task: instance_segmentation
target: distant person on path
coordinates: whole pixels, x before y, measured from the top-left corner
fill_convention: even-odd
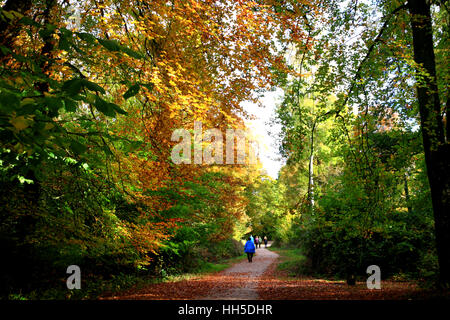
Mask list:
[[[257,247],[261,248],[259,247],[261,247],[262,239],[259,235],[257,238]]]
[[[247,242],[246,243],[244,248],[244,252],[248,254],[247,255],[249,263],[253,262],[252,261],[253,254],[255,253],[255,245],[253,241],[252,242],[252,237],[249,237]]]
[[[258,244],[259,240],[258,236],[255,236],[255,242],[254,240],[255,248],[256,250],[258,248]]]
[[[267,247],[267,245],[268,241],[267,236],[264,236],[264,241],[266,249]]]

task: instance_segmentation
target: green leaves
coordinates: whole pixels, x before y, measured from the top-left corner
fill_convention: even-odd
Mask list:
[[[18,96],[12,93],[5,91],[0,91],[0,105],[4,111],[11,111],[18,107],[20,104],[20,100]]]
[[[122,109],[117,105],[113,103],[110,103],[115,112],[123,115],[127,115],[128,113]]]
[[[105,94],[106,93],[104,89],[97,84],[82,78],[75,78],[65,82],[62,87],[62,90],[69,94],[69,96],[74,96],[78,94],[83,88],[85,88],[91,91],[99,92],[103,94]]]
[[[104,89],[97,84],[89,81],[85,79],[81,79],[81,84],[86,88],[92,91],[100,92],[100,93],[104,94],[106,93]]]
[[[125,53],[131,57],[135,58],[136,59],[141,59],[144,57],[141,54],[127,47],[122,46],[121,49],[121,51]]]
[[[50,112],[49,116],[51,117],[55,117],[58,115],[58,111],[62,106],[63,108],[63,100],[59,97],[45,97],[44,100],[44,102],[47,107],[49,112]]]
[[[96,38],[92,35],[88,33],[81,32],[77,32],[76,35],[82,40],[88,43],[89,44],[94,45],[96,41]]]
[[[140,85],[138,84],[134,84],[136,85],[131,86],[123,96],[124,99],[127,99],[134,96],[138,93],[140,89]]]
[[[95,108],[102,113],[107,116],[114,117],[116,116],[116,113],[123,114],[127,114],[126,111],[125,111],[115,104],[113,103],[108,102],[104,100],[98,96],[96,96],[94,104]]]
[[[101,98],[97,96],[95,100],[94,105],[98,111],[99,111],[105,115],[107,116],[114,117],[115,115],[114,109],[111,104],[107,102]]]
[[[103,46],[110,51],[121,51],[121,46],[118,41],[114,40],[108,40],[97,38],[98,42]]]
[[[128,47],[122,45],[116,40],[109,40],[98,38],[97,37],[98,42],[104,47],[108,50],[114,52],[120,52],[125,53],[130,56],[136,59],[141,59],[142,57],[143,56],[139,53],[133,50]]]
[[[59,35],[60,39],[58,44],[58,48],[61,50],[70,51],[72,43],[72,33],[71,31],[64,28],[62,28],[60,29],[60,33]]]
[[[71,140],[70,145],[71,150],[75,153],[75,154],[80,155],[86,152],[87,149],[85,145],[75,140]]]
[[[43,40],[48,39],[51,35],[51,34],[55,32],[56,28],[56,26],[51,24],[47,24],[46,26],[39,31],[39,34]]]
[[[75,78],[64,82],[64,84],[62,86],[62,90],[66,92],[69,96],[74,96],[78,94],[81,90],[82,88],[82,84],[81,79]]]
[[[109,117],[115,117],[117,113],[120,114],[125,115],[128,113],[114,103],[108,102],[101,98],[97,93],[106,94],[106,91],[102,87],[95,83],[91,82],[86,79],[79,78],[75,78],[65,82],[62,87],[62,90],[70,96],[68,97],[76,97],[83,89],[87,89],[96,93],[96,95],[93,102],[87,95],[83,99],[88,103],[92,103],[98,111]],[[70,98],[66,99],[65,107],[66,111],[73,112],[75,111],[77,105],[75,101]]]
[[[28,17],[25,16],[23,17],[19,20],[19,24],[20,23],[24,25],[32,26],[37,27],[41,27],[41,25],[32,19]]]
[[[69,98],[66,98],[64,101],[64,106],[66,111],[69,112],[75,112],[77,107],[77,102]]]

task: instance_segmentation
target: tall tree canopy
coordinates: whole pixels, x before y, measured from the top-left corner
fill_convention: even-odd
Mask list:
[[[68,0],[8,0],[0,2],[0,242],[7,262],[0,269],[2,294],[42,287],[50,288],[66,266],[78,263],[92,279],[134,272],[165,274],[192,270],[204,261],[231,254],[240,239],[249,234],[264,233],[282,243],[296,243],[308,257],[309,269],[346,276],[350,282],[369,264],[379,264],[388,276],[399,272],[414,273],[416,278],[433,276],[439,266],[439,284],[449,286],[450,253],[449,162],[449,7],[446,1],[408,0],[369,1],[191,0],[155,1],[92,0],[80,2]],[[228,157],[226,148],[214,148],[229,129],[246,131],[249,115],[243,107],[244,100],[259,103],[260,95],[278,86],[285,92],[276,109],[273,123],[281,124],[280,155],[287,161],[277,180],[267,177],[260,163],[249,160],[256,152],[251,145],[251,133],[243,136],[247,158],[234,164],[210,163],[207,152],[198,154],[197,149],[210,151],[211,158]],[[182,139],[187,146],[182,157],[192,156],[194,161],[173,162],[172,151]],[[185,130],[178,141],[173,138],[178,129]],[[232,158],[239,159],[237,141]],[[36,266],[31,273],[25,271],[28,265]]]

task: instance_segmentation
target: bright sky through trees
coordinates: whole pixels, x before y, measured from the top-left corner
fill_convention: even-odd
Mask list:
[[[276,105],[282,97],[283,92],[279,88],[276,91],[266,92],[260,101],[264,107],[263,109],[255,103],[247,102],[243,102],[242,105],[249,114],[253,115],[255,119],[251,119],[246,121],[247,126],[254,132],[260,143],[260,148],[259,157],[264,169],[266,170],[268,175],[275,179],[278,177],[279,171],[283,164],[283,160],[280,158],[278,148],[277,137],[279,137],[281,130],[280,125],[270,124],[271,120],[275,114]]]

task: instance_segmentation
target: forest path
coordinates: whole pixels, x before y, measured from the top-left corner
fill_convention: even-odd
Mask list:
[[[256,300],[260,298],[258,292],[259,279],[271,264],[275,262],[279,255],[263,247],[257,249],[251,264],[246,260],[236,264],[229,268],[221,272],[220,276],[222,281],[232,282],[236,283],[236,287],[232,288],[224,287],[222,283],[217,283],[208,294],[201,299],[216,300]]]
[[[107,294],[99,299],[117,300],[121,299],[138,300],[273,300],[369,300],[390,300],[423,299],[427,297],[427,292],[419,288],[416,284],[409,282],[382,281],[382,290],[368,290],[365,281],[359,282],[354,286],[347,286],[344,281],[321,279],[306,276],[292,277],[276,269],[278,264],[283,259],[276,253],[263,247],[257,249],[252,264],[245,259],[220,272],[203,275],[195,275],[184,280],[170,281],[148,285],[138,288],[133,288],[113,295]]]
[[[99,299],[117,300],[121,299],[140,300],[189,300],[193,299],[200,300],[252,300],[261,299],[258,293],[261,280],[268,270],[275,266],[279,255],[267,249],[262,244],[261,248],[256,249],[256,254],[254,255],[251,263],[246,259],[220,272],[204,275],[200,275],[184,280],[172,282],[164,282],[150,285],[139,288],[135,288],[111,295],[107,294]],[[270,246],[271,242],[267,244]]]

